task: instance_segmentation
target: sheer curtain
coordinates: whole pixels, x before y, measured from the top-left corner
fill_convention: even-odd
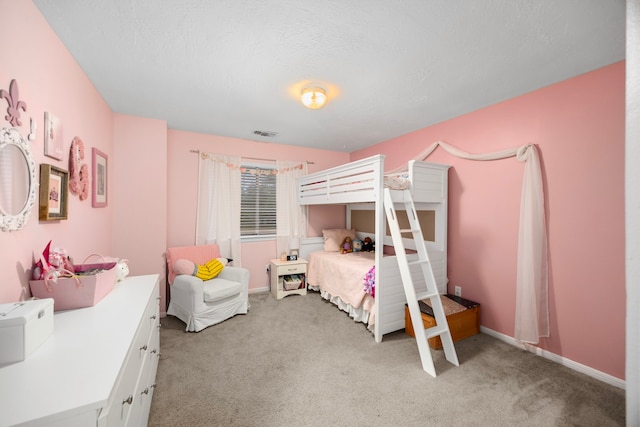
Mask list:
[[[307,162],[276,161],[276,166],[278,170],[276,184],[276,198],[277,204],[276,221],[277,227],[276,250],[277,258],[283,252],[289,253],[289,240],[294,237],[299,238],[306,237],[307,217],[307,206],[300,206],[297,202],[297,196],[296,179],[307,174]]]
[[[227,156],[208,153],[200,153],[199,169],[198,201],[196,227],[196,244],[209,244],[214,243],[219,246],[221,255],[233,259],[233,265],[238,267],[242,266],[241,257],[240,233],[241,191],[241,174],[240,170],[241,158],[236,156]]]
[[[471,154],[458,149],[443,141],[436,141],[414,159],[422,160],[426,158],[439,146],[454,156],[469,160],[484,161],[504,159],[514,157],[525,163],[521,200],[517,268],[515,324],[514,338],[524,343],[537,344],[540,337],[549,337],[547,237],[545,219],[544,197],[541,170],[537,148],[531,144],[495,152],[482,154]],[[404,168],[401,167],[387,173],[396,172]]]

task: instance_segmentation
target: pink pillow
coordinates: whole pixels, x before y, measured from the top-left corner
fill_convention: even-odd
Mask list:
[[[184,259],[179,259],[174,263],[173,270],[177,275],[194,275],[197,271],[197,267],[194,262]]]
[[[336,252],[340,251],[340,246],[346,236],[350,237],[353,240],[356,236],[356,231],[352,229],[325,229],[327,230],[322,230],[323,234],[324,242],[324,252]]]

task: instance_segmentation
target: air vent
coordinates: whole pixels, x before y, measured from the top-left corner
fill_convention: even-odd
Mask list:
[[[254,129],[253,134],[258,135],[264,137],[275,137],[278,133],[279,132],[265,131],[259,130],[255,130]]]

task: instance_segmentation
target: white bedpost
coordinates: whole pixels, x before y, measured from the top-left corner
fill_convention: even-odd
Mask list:
[[[375,318],[374,333],[375,339],[378,343],[382,341],[383,332],[381,326],[385,322],[382,318],[384,315],[380,301],[384,294],[379,290],[385,286],[380,273],[382,262],[384,245],[385,229],[386,228],[383,193],[384,189],[384,162],[385,156],[381,155],[375,172],[375,232],[375,281],[376,285],[375,302]]]

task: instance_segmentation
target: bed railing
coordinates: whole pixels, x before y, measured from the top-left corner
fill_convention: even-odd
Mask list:
[[[302,205],[355,203],[360,202],[375,201],[380,197],[384,170],[384,155],[374,156],[304,176],[298,179],[298,203]]]

